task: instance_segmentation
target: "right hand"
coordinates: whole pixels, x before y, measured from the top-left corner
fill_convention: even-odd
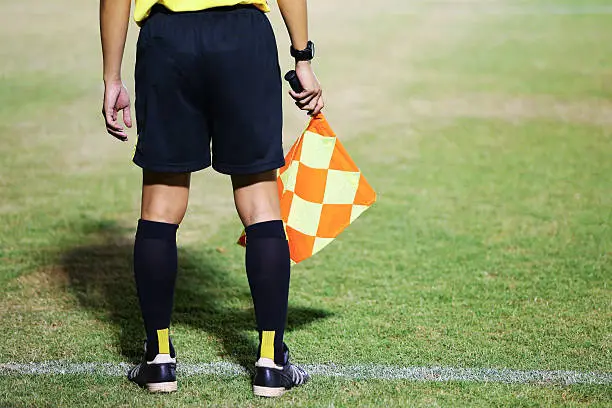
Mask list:
[[[128,128],[132,127],[130,98],[127,89],[124,85],[121,80],[114,80],[112,81],[105,81],[105,89],[102,113],[105,119],[107,132],[116,138],[122,141],[127,141],[128,137],[126,132],[118,119],[118,112],[123,110],[123,122]]]
[[[300,61],[296,63],[295,71],[301,84],[304,89],[301,93],[297,93],[292,90],[289,92],[296,104],[300,109],[308,111],[309,115],[314,116],[318,114],[324,106],[324,102],[322,96],[322,90],[319,82],[315,75],[310,62],[306,61]]]

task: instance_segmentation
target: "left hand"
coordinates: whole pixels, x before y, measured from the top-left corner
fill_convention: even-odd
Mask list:
[[[123,111],[123,122],[128,128],[132,128],[132,123],[130,111],[131,104],[128,92],[121,80],[105,81],[105,87],[102,114],[105,120],[107,132],[116,138],[122,141],[127,141],[128,137],[127,133],[119,121],[118,115],[119,111]]]

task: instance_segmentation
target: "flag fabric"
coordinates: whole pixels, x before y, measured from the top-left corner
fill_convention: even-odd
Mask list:
[[[334,133],[323,115],[319,114],[312,118],[307,128],[294,144],[285,158],[285,166],[279,169],[278,185],[281,208],[281,217],[284,223],[290,249],[292,263],[298,263],[312,256],[330,243],[349,225],[375,202],[376,194]],[[246,237],[244,231],[238,241],[240,245],[246,246]]]

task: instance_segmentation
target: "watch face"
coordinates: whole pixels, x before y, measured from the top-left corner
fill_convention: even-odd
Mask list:
[[[313,59],[315,54],[315,47],[313,42],[312,41],[308,41],[306,48],[302,50],[296,50],[292,47],[290,48],[291,54],[296,60],[301,61],[309,61]]]

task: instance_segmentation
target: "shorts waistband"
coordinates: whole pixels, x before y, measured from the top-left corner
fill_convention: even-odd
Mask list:
[[[157,13],[164,14],[190,14],[216,12],[225,12],[245,9],[260,10],[252,4],[239,4],[231,6],[223,6],[191,11],[175,11],[171,10],[160,4],[155,4],[151,9],[150,16]]]

